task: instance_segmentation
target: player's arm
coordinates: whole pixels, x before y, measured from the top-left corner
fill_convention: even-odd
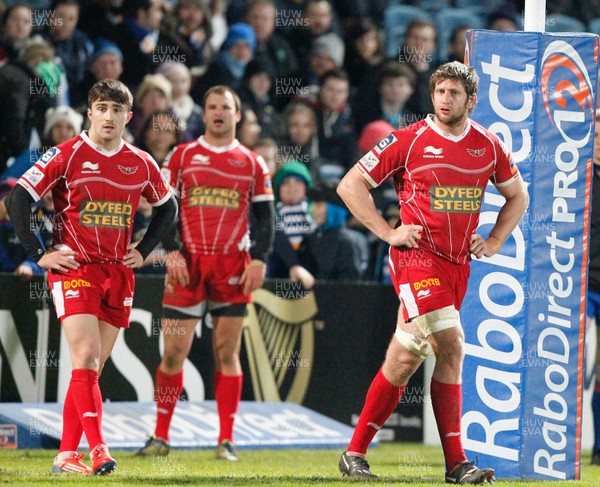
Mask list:
[[[486,257],[490,257],[497,253],[508,238],[521,219],[529,203],[529,198],[525,184],[520,176],[518,177],[509,184],[496,186],[501,195],[505,197],[506,201],[500,210],[496,222],[487,239],[483,239],[479,234],[473,234],[471,241],[470,251],[476,258]]]
[[[372,186],[356,167],[352,167],[346,174],[339,184],[337,190],[338,193],[352,214],[364,225],[379,238],[387,242],[392,246],[404,246],[410,248],[418,246],[417,242],[421,237],[422,225],[403,224],[396,228],[392,228],[377,210],[375,203],[370,192]]]
[[[135,268],[140,267],[145,259],[161,240],[165,233],[169,231],[173,224],[177,215],[178,209],[174,196],[170,196],[162,205],[155,207],[153,217],[143,238],[138,244],[131,244],[128,248],[128,252],[124,257],[123,263],[128,267]]]
[[[6,207],[15,232],[21,243],[33,261],[43,268],[56,270],[64,272],[70,269],[77,269],[80,264],[73,259],[77,253],[71,250],[63,250],[57,251],[53,249],[46,250],[35,234],[35,230],[33,225],[31,225],[31,207],[35,204],[35,200],[27,190],[18,183],[5,201]]]
[[[275,233],[275,215],[273,203],[270,199],[269,201],[257,201],[252,203],[252,211],[256,219],[255,236],[255,244],[251,247],[250,252],[252,260],[244,272],[239,282],[244,286],[243,291],[246,295],[259,288],[263,285],[265,277],[267,256],[272,246]]]

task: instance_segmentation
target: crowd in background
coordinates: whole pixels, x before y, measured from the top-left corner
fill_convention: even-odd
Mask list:
[[[0,1],[0,270],[25,277],[44,271],[28,260],[12,231],[2,202],[17,179],[49,149],[86,129],[87,92],[98,79],[121,79],[134,94],[133,118],[127,127],[127,140],[150,153],[160,166],[173,146],[199,137],[203,133],[202,98],[208,87],[221,83],[234,87],[242,99],[242,117],[236,131],[239,141],[264,157],[271,173],[276,200],[277,234],[268,265],[268,276],[294,279],[310,289],[316,279],[366,280],[388,282],[387,247],[353,220],[334,190],[337,182],[359,157],[392,131],[418,121],[432,111],[427,83],[431,74],[440,63],[464,58],[466,29],[477,27],[501,30],[521,30],[522,2],[506,0],[472,3],[471,14],[449,32],[439,24],[444,16],[436,15],[442,7],[454,7],[456,2],[415,1],[411,5],[424,14],[406,23],[401,40],[395,45],[384,25],[395,2],[387,0],[86,0],[32,0],[28,2]],[[549,13],[576,15],[585,24],[600,16],[600,1],[548,0]],[[46,197],[31,217],[41,240],[49,245],[53,201]],[[390,183],[372,193],[379,209],[391,222],[398,219],[397,197]],[[142,201],[134,221],[134,241],[141,238],[153,209]],[[162,251],[158,248],[141,272],[164,272]]]

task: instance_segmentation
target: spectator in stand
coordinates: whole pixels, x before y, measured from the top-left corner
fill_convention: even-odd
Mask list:
[[[254,58],[247,66],[245,72],[243,85],[239,93],[241,100],[252,108],[256,115],[262,128],[262,136],[272,136],[278,129],[280,119],[277,107],[278,104],[272,94],[273,81],[275,76],[268,63]]]
[[[337,34],[330,33],[322,36],[314,40],[308,62],[308,68],[305,72],[304,84],[308,86],[309,97],[316,98],[318,90],[324,75],[331,70],[341,69],[344,59],[345,47],[343,41]]]
[[[249,24],[239,22],[230,26],[226,39],[219,52],[211,63],[206,72],[195,84],[192,90],[192,97],[196,100],[202,100],[206,91],[211,87],[215,85],[225,85],[230,86],[237,91],[241,88],[246,67],[253,57],[256,49],[256,36],[253,29]]]
[[[463,25],[455,28],[452,32],[449,41],[449,49],[448,56],[445,62],[460,61],[458,62],[464,63],[466,44],[466,33],[471,27],[467,25]]]
[[[193,65],[194,53],[179,36],[161,27],[165,12],[164,0],[127,0],[122,4],[123,22],[114,28],[113,39],[120,48],[124,56],[121,80],[131,88],[136,89],[145,75],[153,73],[158,65],[164,62],[184,59],[186,64]]]
[[[138,136],[142,128],[151,114],[157,111],[164,111],[168,109],[171,103],[172,95],[172,86],[169,80],[163,74],[149,74],[144,77],[135,95],[133,109],[133,115],[129,124],[129,130],[135,139]]]
[[[79,0],[54,0],[51,6],[53,12],[52,21],[42,35],[55,49],[55,54],[60,58],[65,69],[68,85],[71,91],[76,90],[85,77],[86,68],[93,53],[93,46],[87,35],[77,28],[80,10]]]
[[[89,60],[89,64],[82,82],[73,89],[70,90],[71,100],[71,105],[78,111],[82,113],[86,111],[88,101],[87,95],[92,86],[97,82],[104,79],[118,80],[123,72],[123,55],[117,45],[103,38],[98,38],[94,43],[94,50]]]
[[[0,182],[0,272],[10,272],[20,277],[25,280],[30,280],[34,274],[42,274],[46,271],[34,262],[30,259],[25,249],[21,244],[15,234],[13,226],[6,209],[5,200],[16,184],[17,179],[9,179]]]
[[[146,120],[135,143],[136,146],[150,154],[160,167],[173,147],[183,143],[183,134],[180,128],[177,117],[169,110],[159,110],[152,113]]]
[[[274,139],[266,137],[268,138],[260,138],[256,143],[251,149],[258,154],[263,158],[270,172],[271,178],[273,178],[278,168],[278,155],[277,151],[278,151],[277,145]]]
[[[306,192],[311,204],[311,213],[317,226],[316,232],[306,236],[303,240],[300,250],[300,261],[303,265],[316,279],[339,280],[360,280],[364,269],[363,254],[366,250],[361,248],[353,234],[344,226],[349,214],[345,205],[336,192],[337,182],[329,181],[316,184]]]
[[[388,61],[380,67],[377,82],[377,89],[372,95],[364,90],[359,97],[355,112],[359,132],[368,124],[377,120],[384,120],[398,129],[416,121],[416,115],[406,107],[407,103],[415,91],[416,77],[413,70],[406,65],[395,61]]]
[[[262,133],[262,129],[257,116],[253,109],[248,104],[242,104],[241,111],[241,116],[240,120],[237,124],[236,129],[237,138],[241,144],[249,148],[253,147],[258,141]]]
[[[31,37],[33,28],[32,17],[32,12],[28,5],[24,3],[15,3],[4,11],[2,18],[2,36],[0,39],[0,64],[10,60],[16,60],[20,50],[24,45],[25,41]]]
[[[51,148],[77,135],[81,132],[83,121],[83,116],[75,111],[70,107],[66,105],[62,105],[55,108],[49,108],[45,114],[45,124],[43,133],[41,146],[32,149],[26,148],[4,172],[0,175],[0,179],[14,178],[17,179],[23,174],[39,159]]]
[[[385,61],[385,54],[379,29],[375,23],[369,19],[363,18],[350,27],[347,31],[345,38],[346,53],[344,65],[344,69],[348,74],[352,88],[357,89],[362,86],[368,86],[369,90],[374,86],[378,71],[379,66]]]
[[[293,160],[297,160],[307,165],[314,182],[328,177],[331,172],[339,172],[338,165],[333,166],[320,155],[316,115],[314,109],[306,103],[301,101],[290,102],[283,113],[283,132],[279,146],[281,160],[277,161],[282,165]]]
[[[287,78],[297,76],[300,71],[298,60],[287,40],[275,32],[276,22],[276,6],[274,0],[251,0],[248,5],[246,15],[246,22],[252,26],[257,36],[257,49],[255,55],[256,59],[266,64],[269,68],[270,72],[275,73],[279,77]]]
[[[300,282],[305,289],[311,289],[314,284],[314,276],[300,264],[299,255],[300,247],[304,238],[314,232],[315,226],[310,210],[306,192],[312,185],[312,179],[309,171],[305,164],[297,161],[290,161],[281,167],[277,172],[273,181],[275,200],[276,220],[277,222],[273,248],[267,262],[267,276],[275,278],[288,278],[295,282]]]
[[[290,29],[288,38],[292,48],[295,52],[301,67],[305,67],[308,63],[308,59],[315,39],[326,34],[333,33],[339,35],[341,32],[335,18],[335,14],[332,6],[329,0],[307,0],[302,11],[302,28],[298,28]],[[342,67],[341,63],[336,67]]]
[[[190,69],[184,63],[173,63],[169,62],[163,64],[157,69],[157,73],[165,76],[170,82],[172,86],[172,99],[170,107],[173,112],[179,121],[179,125],[184,134],[184,141],[188,141],[199,137],[203,132],[205,128],[202,118],[203,110],[192,98],[189,93],[190,93],[192,82],[192,77]]]
[[[488,18],[488,22],[486,28],[490,30],[505,31],[515,31],[519,30],[516,22],[514,17],[508,14],[501,12],[496,12],[491,14]]]
[[[53,48],[39,37],[35,39],[29,39],[21,51],[18,59],[12,60],[0,66],[0,129],[0,173],[17,157],[32,144],[39,144],[39,134],[43,132],[45,114],[47,109],[57,104],[56,93],[61,77],[56,65],[53,64]]]
[[[348,103],[350,87],[348,76],[342,69],[336,69],[326,73],[323,77],[319,92],[319,98],[316,111],[320,153],[323,158],[331,162],[333,171],[335,165],[339,170],[329,174],[327,178],[341,179],[346,169],[355,163],[359,156],[355,140],[357,136],[352,111]]]
[[[123,18],[121,8],[124,0],[87,0],[81,3],[80,19],[78,25],[81,30],[86,33],[93,42],[98,38],[112,39],[115,27],[123,22]]]
[[[429,113],[433,113],[433,107],[428,87],[430,77],[438,66],[435,59],[435,54],[437,38],[437,31],[435,25],[425,20],[415,20],[409,24],[406,32],[404,44],[401,50],[400,57],[400,61],[411,68],[414,72],[416,77],[415,92],[407,103],[407,108],[421,118],[423,118]]]
[[[194,54],[193,64],[190,68],[194,76],[200,76],[205,72],[213,57],[216,50],[211,43],[211,39],[213,36],[213,27],[211,19],[211,14],[208,0],[179,0],[176,5],[174,13],[175,19],[175,29],[178,34],[187,44]]]

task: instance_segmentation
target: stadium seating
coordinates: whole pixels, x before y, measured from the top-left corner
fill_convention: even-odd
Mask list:
[[[591,20],[590,20],[589,24],[588,29],[589,32],[595,34],[600,35],[600,16],[599,18],[595,18]]]
[[[394,59],[398,59],[399,49],[403,42],[406,29],[411,22],[418,19],[422,19],[433,23],[433,18],[424,10],[413,6],[396,4],[388,7],[384,13],[384,29],[386,33],[386,41],[385,48],[387,57]]]
[[[584,23],[578,19],[564,14],[551,14],[546,16],[546,32],[585,32],[586,30]]]

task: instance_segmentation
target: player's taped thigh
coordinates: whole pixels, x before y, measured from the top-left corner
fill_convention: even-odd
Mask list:
[[[420,316],[414,318],[410,321],[417,326],[425,338],[418,337],[404,330],[397,326],[395,336],[399,343],[419,357],[423,358],[435,354],[430,343],[426,338],[433,333],[461,325],[458,311],[452,305],[438,310],[435,310]]]

